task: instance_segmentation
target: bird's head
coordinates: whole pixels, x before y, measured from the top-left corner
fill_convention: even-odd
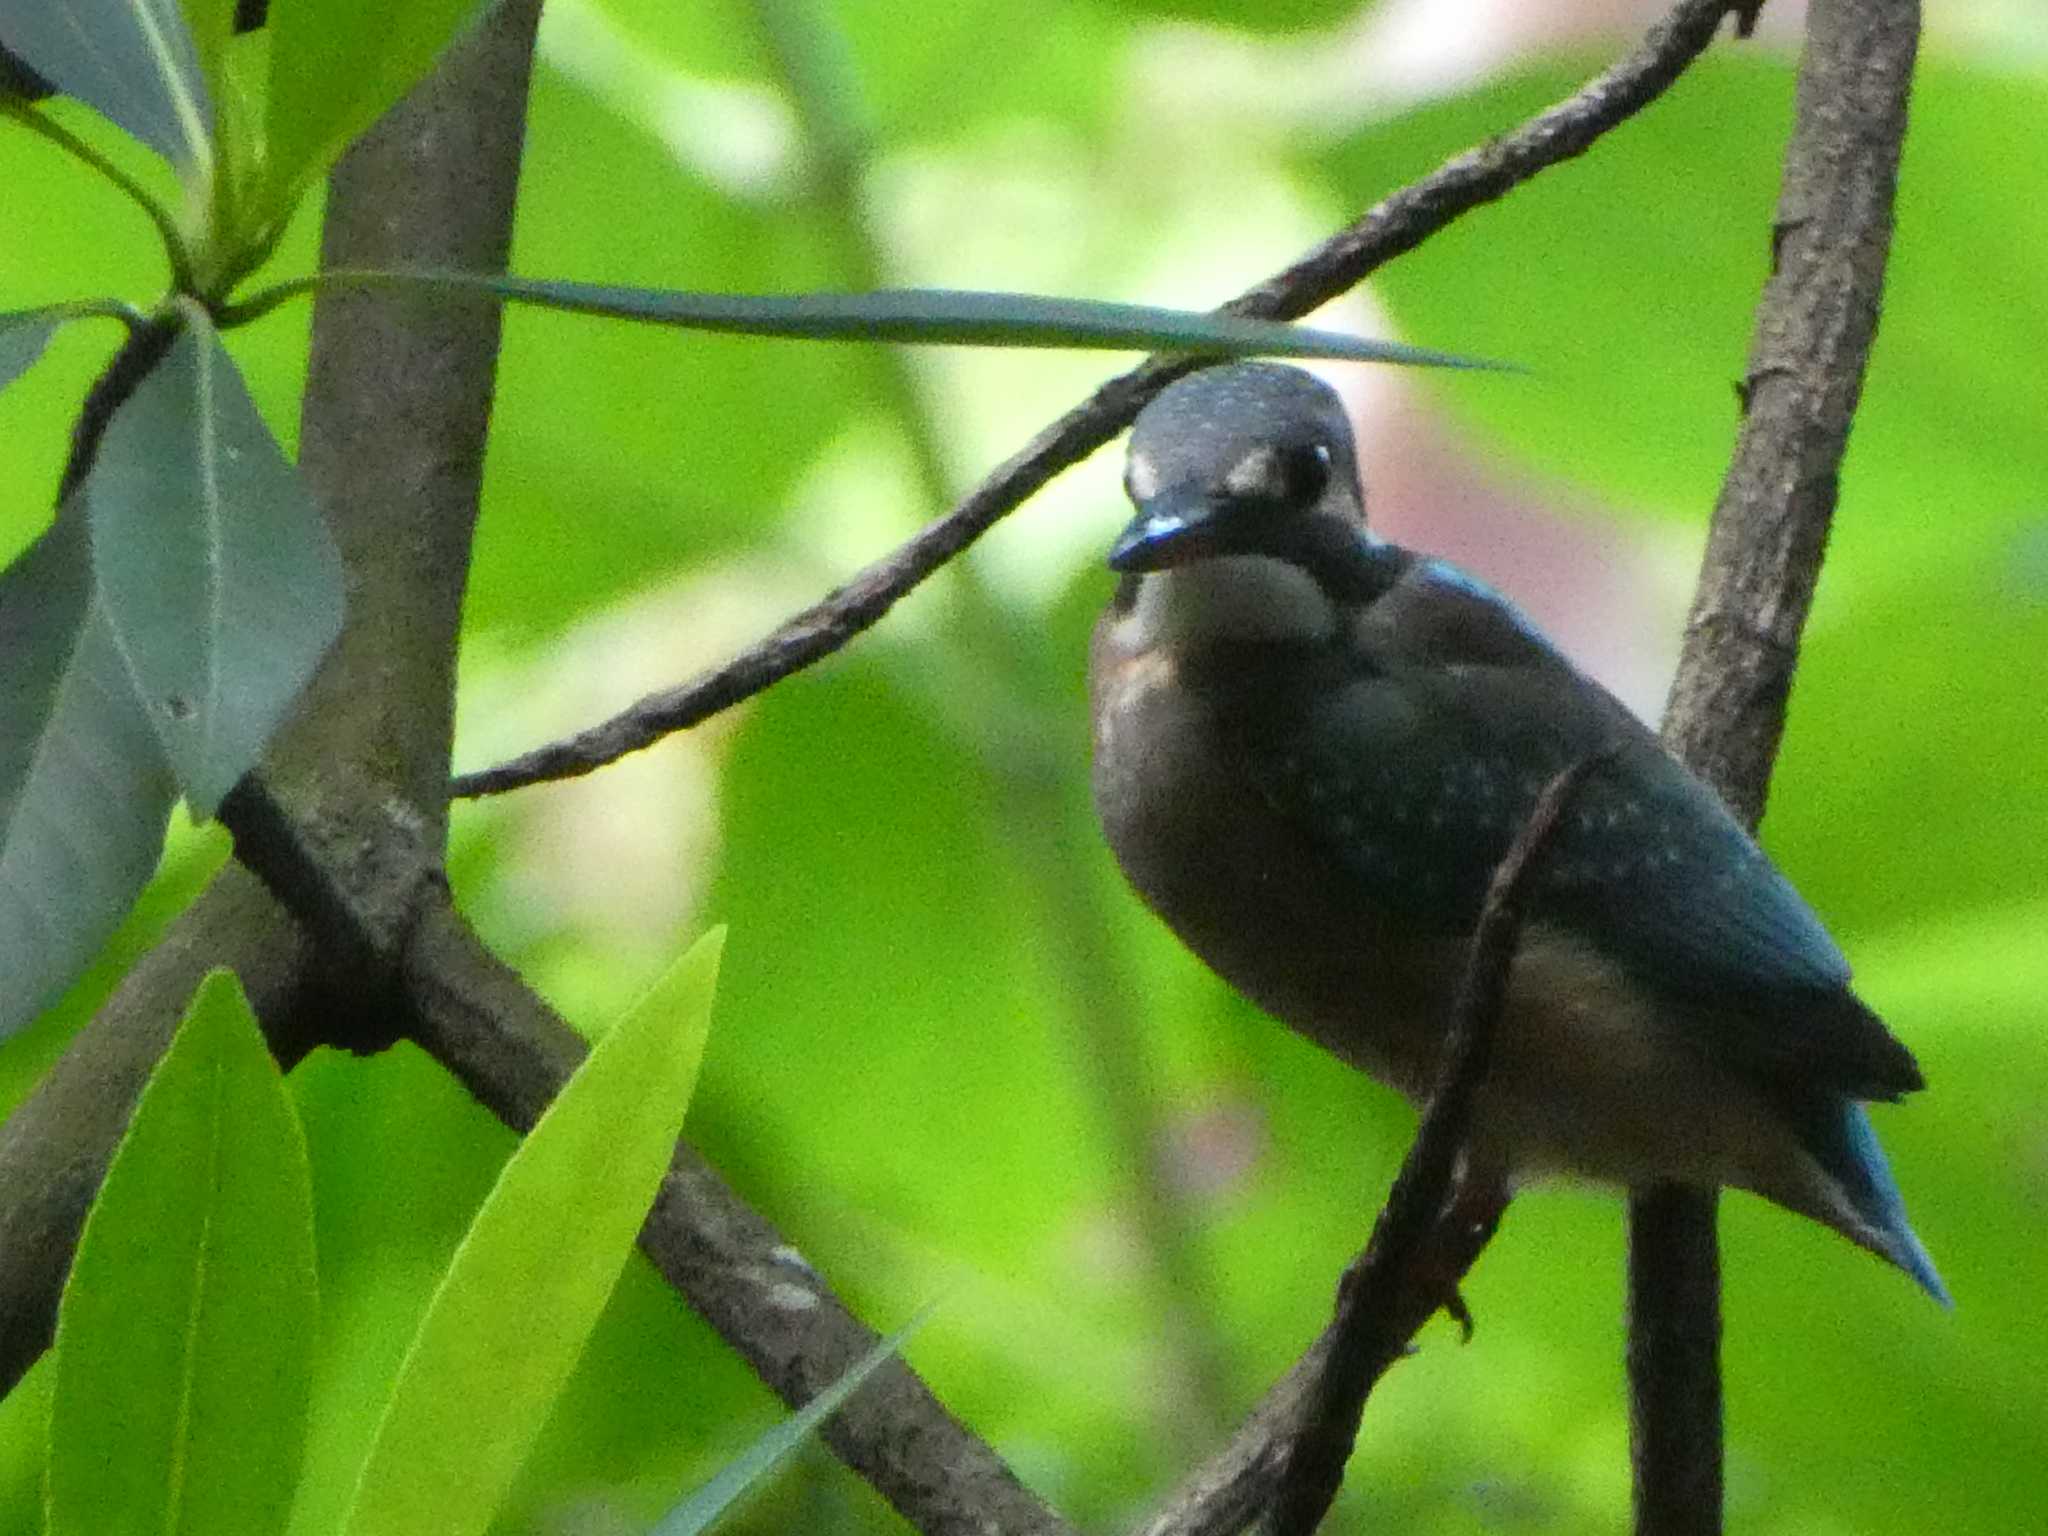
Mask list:
[[[1365,521],[1350,424],[1336,392],[1300,368],[1259,362],[1240,362],[1204,369],[1173,383],[1143,409],[1131,430],[1125,486],[1137,512],[1109,552],[1110,567],[1124,573],[1154,571],[1220,556],[1262,555],[1314,569],[1329,556],[1356,547]]]

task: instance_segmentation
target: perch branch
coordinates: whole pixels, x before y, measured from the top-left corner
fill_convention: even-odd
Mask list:
[[[458,777],[451,792],[458,798],[500,793],[534,783],[580,776],[731,707],[832,654],[879,621],[893,605],[1059,473],[1114,438],[1160,388],[1200,365],[1199,359],[1150,360],[1100,386],[1088,399],[1045,428],[944,515],[729,662],[675,688],[649,695],[610,720],[491,768]],[[1228,313],[1290,320],[1317,308],[1464,214],[1497,198],[1552,165],[1575,156],[1661,95],[1709,44],[1733,0],[1681,0],[1632,53],[1567,98],[1507,134],[1455,157],[1421,180],[1395,193],[1292,265],[1223,306]]]
[[[1916,0],[1812,0],[1772,241],[1772,272],[1760,300],[1741,397],[1744,422],[1717,503],[1663,732],[1667,744],[1754,828],[1762,814],[1797,657],[1838,494],[1838,476],[1879,316],[1919,23]],[[1665,1187],[1638,1194],[1630,1208],[1628,1360],[1638,1536],[1708,1536],[1721,1530],[1721,1414],[1717,1238],[1713,1195]]]
[[[1270,1514],[1270,1536],[1312,1536],[1335,1498],[1372,1388],[1437,1308],[1447,1306],[1470,1327],[1455,1288],[1491,1238],[1506,1200],[1499,1192],[1456,1188],[1457,1162],[1468,1140],[1477,1097],[1486,1080],[1520,934],[1524,889],[1573,797],[1602,759],[1596,753],[1552,778],[1491,878],[1451,1011],[1444,1060],[1419,1127],[1364,1252],[1344,1274],[1321,1366],[1310,1377],[1298,1428],[1290,1435]]]

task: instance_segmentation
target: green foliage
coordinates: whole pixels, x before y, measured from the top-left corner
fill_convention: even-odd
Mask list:
[[[201,984],[177,1037],[149,1081],[88,1218],[59,1312],[48,1484],[49,1536],[116,1536],[224,1532],[262,1536],[285,1527],[304,1433],[317,1309],[310,1186],[303,1137],[279,1072],[232,975],[216,971]]]
[[[716,929],[690,950],[649,994],[602,1038],[507,1164],[443,1278],[402,1365],[342,1529],[349,1536],[465,1536],[485,1529],[562,1388],[618,1276],[669,1163],[701,1063],[724,934]]]
[[[929,1314],[928,1310],[879,1342],[837,1380],[785,1420],[771,1427],[711,1480],[674,1510],[656,1527],[653,1536],[700,1536],[749,1493],[755,1491],[778,1471],[814,1431],[900,1350]]]
[[[478,0],[275,0],[270,13],[270,65],[266,127],[270,198],[277,214],[287,210],[305,186],[418,81],[465,23],[481,10]]]
[[[213,111],[192,39],[177,0],[46,0],[37,4],[10,5],[0,21],[0,41],[34,65],[58,90],[86,102],[189,175],[204,179],[213,163]]]
[[[339,631],[343,612],[340,557],[309,496],[251,402],[239,374],[202,311],[192,309],[182,329],[109,425],[82,495],[93,533],[95,583],[135,689],[189,805],[206,818],[254,761]]]
[[[155,868],[175,790],[162,750],[138,704],[113,626],[93,585],[85,517],[70,507],[27,553],[0,574],[0,652],[8,659],[0,679],[0,971],[10,979],[0,1010],[0,1038],[33,1019],[106,941]]]

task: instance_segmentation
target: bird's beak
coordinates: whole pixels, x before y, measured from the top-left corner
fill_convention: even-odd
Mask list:
[[[1124,573],[1154,571],[1223,553],[1219,522],[1227,519],[1227,509],[1195,488],[1163,491],[1141,506],[1110,549],[1106,562],[1114,570]]]

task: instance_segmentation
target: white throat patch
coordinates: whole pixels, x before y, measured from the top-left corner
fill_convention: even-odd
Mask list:
[[[1338,623],[1334,605],[1309,574],[1293,564],[1266,556],[1222,556],[1144,575],[1133,608],[1118,626],[1139,649],[1156,646],[1197,648],[1212,642],[1282,642],[1311,643],[1329,638]]]

